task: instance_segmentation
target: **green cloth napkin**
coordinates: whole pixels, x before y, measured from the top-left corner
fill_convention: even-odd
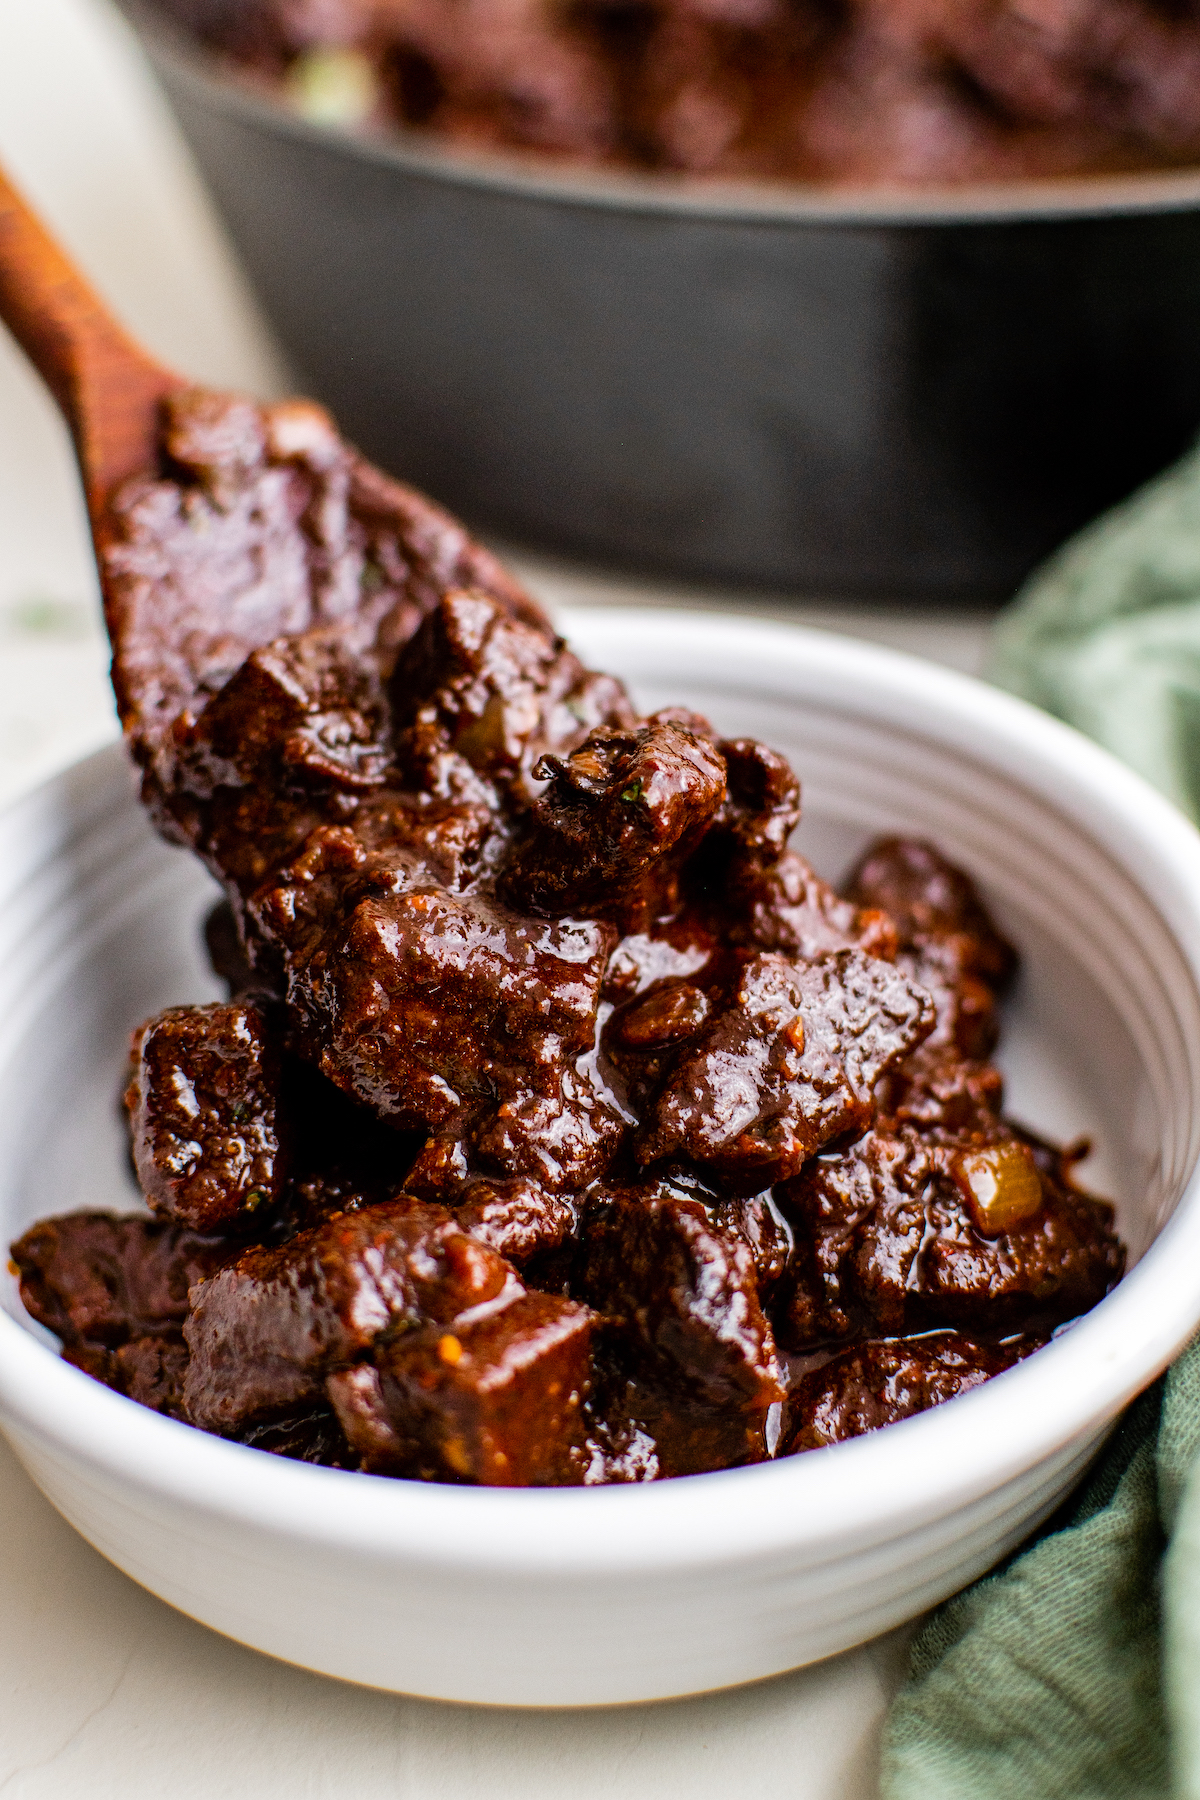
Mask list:
[[[1200,1341],[1198,1337],[1164,1378],[1126,1414],[1081,1495],[1010,1562],[937,1610],[914,1642],[908,1678],[892,1708],[883,1737],[882,1800],[1200,1800],[1200,1468]],[[1036,575],[998,623],[988,672],[992,679],[1073,724],[1140,771],[1194,819],[1200,820],[1200,449],[1068,544]]]
[[[1076,726],[1135,768],[1191,816],[1200,821],[1200,452],[1196,452],[1077,536],[1034,577],[998,622],[988,672],[990,679]]]
[[[882,1794],[891,1800],[1162,1800],[1172,1793],[1200,1796],[1200,1695],[1200,1485],[1186,1481],[1200,1447],[1200,1339],[1125,1416],[1082,1494],[1034,1545],[939,1609],[914,1642],[908,1679],[889,1715],[883,1747]],[[1166,1715],[1169,1710],[1176,1739],[1171,1759]]]

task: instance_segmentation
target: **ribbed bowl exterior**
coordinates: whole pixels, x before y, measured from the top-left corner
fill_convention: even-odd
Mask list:
[[[0,1424],[42,1491],[100,1552],[171,1604],[234,1638],[301,1665],[371,1685],[438,1698],[522,1705],[608,1704],[704,1691],[768,1675],[845,1649],[919,1613],[996,1562],[1062,1500],[1123,1404],[1157,1374],[1200,1322],[1200,1105],[1200,837],[1163,801],[1094,746],[1028,708],[962,677],[836,637],[694,615],[582,610],[564,623],[585,658],[626,675],[643,706],[679,701],[705,709],[725,733],[756,732],[789,752],[806,781],[808,845],[831,869],[877,828],[923,831],[973,870],[1025,954],[1026,974],[1012,1011],[1011,1089],[1032,1122],[1096,1129],[1136,1266],[1104,1303],[1026,1364],[945,1407],[861,1440],[774,1464],[640,1487],[559,1491],[488,1491],[396,1482],[287,1463],[148,1413],[64,1365],[8,1292],[0,1322]],[[59,778],[0,818],[0,1222],[8,1239],[37,1215],[81,1205],[129,1205],[115,1105],[127,1029],[156,1005],[215,992],[197,949],[196,925],[213,891],[192,860],[153,839],[116,748]]]

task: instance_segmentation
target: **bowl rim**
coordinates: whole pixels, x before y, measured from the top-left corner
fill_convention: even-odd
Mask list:
[[[1179,1353],[1200,1324],[1200,1293],[1192,1273],[1200,1256],[1200,1163],[1196,1164],[1172,1218],[1112,1294],[1031,1359],[945,1406],[853,1441],[772,1463],[643,1485],[535,1490],[457,1488],[311,1467],[260,1453],[150,1412],[71,1367],[7,1312],[0,1312],[0,1422],[126,1488],[148,1489],[184,1508],[362,1557],[436,1570],[505,1573],[531,1581],[606,1580],[618,1574],[746,1570],[789,1556],[819,1566],[855,1543],[894,1541],[1018,1481],[1039,1465],[1087,1445]],[[565,630],[616,632],[640,654],[717,669],[748,667],[792,683],[791,704],[800,703],[800,684],[825,705],[870,704],[870,717],[911,731],[946,753],[967,752],[1059,807],[1123,865],[1154,905],[1200,991],[1200,832],[1157,790],[1077,731],[981,681],[898,652],[809,627],[668,608],[580,607],[560,611]],[[113,744],[15,801],[0,816],[0,840],[29,831],[44,812],[74,820],[111,804],[123,752]]]
[[[1143,173],[1082,175],[910,188],[887,184],[828,186],[815,183],[694,177],[668,172],[591,168],[534,152],[474,149],[443,143],[416,130],[397,127],[386,136],[316,124],[297,115],[263,88],[238,79],[153,7],[152,0],[116,0],[155,62],[213,109],[349,161],[364,161],[429,179],[563,206],[769,226],[926,227],[1158,215],[1192,211],[1200,207],[1200,166]]]

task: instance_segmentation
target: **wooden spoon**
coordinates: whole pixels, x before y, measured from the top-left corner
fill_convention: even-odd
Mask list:
[[[156,363],[129,338],[0,169],[0,315],[54,395],[68,424],[83,477],[93,534],[99,546],[108,501],[115,488],[130,475],[156,467],[160,401],[167,394],[187,385],[184,378]]]
[[[58,401],[70,429],[83,476],[113,655],[112,676],[122,722],[136,760],[171,780],[173,722],[192,707],[206,704],[216,680],[272,639],[354,615],[360,636],[389,668],[400,640],[444,594],[456,588],[480,591],[542,633],[550,629],[542,611],[487,550],[472,540],[460,524],[423,496],[365,462],[319,407],[297,400],[268,409],[292,446],[267,450],[268,418],[248,400],[203,389],[153,360],[130,339],[0,170],[0,314]],[[242,483],[242,506],[231,511],[215,494],[193,493],[204,519],[166,509],[130,525],[117,492],[138,475],[179,487],[204,488],[207,463],[188,459],[189,429],[173,447],[182,467],[166,468],[161,448],[176,395],[194,422],[207,403],[259,415],[244,422],[252,443],[268,460]],[[286,506],[269,469],[283,464],[295,492]]]

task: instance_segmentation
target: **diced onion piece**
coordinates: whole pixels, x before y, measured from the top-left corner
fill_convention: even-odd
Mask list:
[[[378,83],[371,61],[360,52],[348,49],[327,48],[304,52],[293,61],[287,72],[286,91],[293,107],[302,117],[316,124],[349,127],[364,123],[378,101]]]
[[[1034,1216],[1043,1206],[1043,1193],[1040,1175],[1027,1149],[1018,1142],[1007,1142],[964,1151],[956,1158],[953,1173],[975,1227],[984,1235],[997,1236]]]

